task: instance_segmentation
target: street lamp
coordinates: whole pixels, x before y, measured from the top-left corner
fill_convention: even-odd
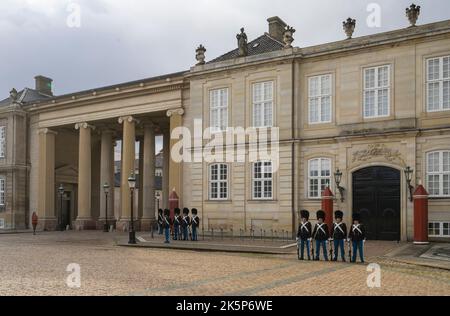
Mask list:
[[[63,198],[65,190],[62,184],[61,183],[58,189],[58,190],[60,197],[60,204],[59,221],[59,226],[60,231],[64,231],[63,226],[63,220],[62,216],[63,208]]]
[[[345,188],[341,186],[340,185],[342,178],[343,173],[339,170],[341,169],[337,169],[335,173],[334,174],[335,182],[337,187],[339,191],[339,193],[341,197],[341,202],[344,202],[344,194]]]
[[[161,199],[160,194],[158,191],[156,194],[157,206],[158,211],[160,207],[160,197]]]
[[[110,187],[108,183],[107,182],[103,185],[103,189],[105,194],[105,217],[104,232],[109,232],[108,217],[108,196]]]
[[[413,190],[415,188],[411,185],[412,177],[414,170],[409,166],[408,165],[404,171],[407,184],[410,196],[410,200],[412,203],[413,199]]]
[[[136,183],[136,179],[134,173],[133,171],[128,179],[128,184],[130,189],[131,199],[131,218],[129,234],[129,244],[136,244],[136,238],[134,228],[134,192]]]

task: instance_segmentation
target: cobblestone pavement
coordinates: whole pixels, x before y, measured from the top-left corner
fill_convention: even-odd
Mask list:
[[[29,234],[7,235],[0,236],[0,295],[450,295],[450,271],[398,263],[380,257],[383,251],[393,246],[388,244],[381,244],[367,261],[381,264],[381,287],[370,289],[365,282],[370,273],[366,271],[367,265],[338,263],[298,261],[295,254],[283,255],[269,255],[196,252],[188,251],[119,247],[114,244],[113,239],[118,235],[95,232],[57,232],[55,233],[43,233],[37,236]],[[81,268],[81,288],[71,289],[66,284],[66,280],[70,273],[65,270],[70,263],[78,263]]]

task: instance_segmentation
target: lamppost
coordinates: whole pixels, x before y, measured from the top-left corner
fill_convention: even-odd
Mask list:
[[[65,190],[62,184],[61,183],[58,189],[58,190],[60,197],[60,204],[59,221],[59,227],[60,231],[64,231],[63,226],[63,219],[62,215],[63,209],[63,198]]]
[[[134,191],[136,183],[136,179],[134,173],[133,171],[128,179],[128,182],[130,190],[131,200],[131,219],[130,224],[129,239],[128,243],[131,244],[136,244],[136,238],[134,228]]]
[[[160,194],[158,191],[156,194],[157,206],[158,211],[160,207]]]
[[[404,171],[407,184],[410,196],[410,200],[412,203],[413,199],[413,190],[415,188],[411,185],[412,177],[414,170],[409,166],[408,165]]]
[[[107,182],[103,185],[103,189],[105,194],[105,217],[104,232],[109,232],[108,217],[108,199],[109,189],[110,187],[108,183]]]
[[[339,193],[341,197],[341,202],[344,202],[344,194],[345,188],[341,186],[340,185],[342,178],[343,173],[339,170],[341,169],[337,169],[335,173],[334,174],[335,182],[337,187],[339,191]]]

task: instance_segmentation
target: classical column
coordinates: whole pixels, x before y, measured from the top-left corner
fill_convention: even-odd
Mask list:
[[[100,193],[100,214],[99,223],[98,227],[102,227],[105,222],[107,217],[109,225],[113,225],[114,221],[114,142],[113,137],[115,131],[106,129],[101,131],[101,163],[100,170],[100,187],[98,188]],[[106,198],[104,190],[105,183],[109,185],[108,202],[107,204],[108,208],[106,211]]]
[[[180,198],[180,202],[182,203],[182,163],[176,162],[169,156],[169,187],[170,191],[175,190]],[[182,127],[182,117],[184,114],[184,109],[180,108],[176,109],[167,111],[167,115],[170,119],[170,136],[173,130],[178,127]],[[169,154],[170,156],[171,150],[174,146],[179,140],[170,138],[170,145]]]
[[[168,208],[169,188],[169,171],[170,149],[170,134],[169,130],[165,129],[163,131],[162,129],[163,135],[163,165],[162,188],[162,195],[160,205],[161,208]]]
[[[43,129],[39,131],[39,168],[38,173],[39,177],[38,200],[38,207],[37,214],[39,218],[38,221],[38,230],[55,230],[57,225],[57,220],[55,214],[55,140],[57,133],[49,129]]]
[[[123,125],[122,154],[121,183],[121,217],[116,227],[120,230],[128,230],[130,219],[131,221],[131,197],[128,182],[128,178],[132,172],[134,174],[135,152],[136,134],[135,130],[136,120],[131,116],[119,118],[119,123]],[[136,220],[136,213],[134,217]]]
[[[91,186],[91,172],[92,174],[91,165],[92,152],[91,143],[91,131],[96,128],[84,122],[75,125],[75,129],[79,130],[79,150],[78,173],[78,215],[75,224],[76,230],[96,229],[96,223],[92,220],[91,208],[91,193],[92,195]]]
[[[142,174],[143,184],[143,188],[142,192],[143,196],[143,214],[141,222],[141,226],[142,230],[149,230],[151,226],[155,221],[155,189],[154,185],[155,181],[155,139],[154,126],[152,123],[148,123],[144,126],[143,161],[143,170]]]
[[[144,194],[143,187],[143,174],[144,154],[144,140],[141,138],[139,141],[139,159],[138,164],[139,172],[138,191],[138,201],[137,206],[138,204],[138,209],[137,214],[138,214],[137,218],[139,219],[139,225],[143,215],[143,199],[145,192]]]

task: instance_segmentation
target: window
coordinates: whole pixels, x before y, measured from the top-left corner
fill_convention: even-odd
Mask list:
[[[253,84],[253,127],[272,127],[273,123],[273,82],[262,82]]]
[[[0,158],[5,158],[6,148],[6,126],[0,126]]]
[[[210,173],[209,171],[210,179],[209,187],[210,189],[209,198],[212,200],[223,200],[228,199],[228,164],[211,164],[210,167]]]
[[[330,185],[331,181],[331,160],[326,158],[318,158],[309,160],[308,165],[308,182],[309,180],[308,197],[311,198],[320,198],[322,193],[326,187]]]
[[[388,65],[378,67],[368,68],[364,70],[364,94],[363,98],[364,110],[364,118],[372,118],[389,116],[390,110],[390,66]]]
[[[427,110],[429,112],[439,111],[450,110],[450,56],[446,56],[427,60]]]
[[[327,123],[331,122],[331,109],[332,79],[332,75],[323,75],[309,78],[309,124],[322,123]]]
[[[434,152],[427,153],[427,187],[429,195],[433,197],[450,197],[450,151],[438,151]]]
[[[261,161],[259,162],[253,163],[253,199],[273,199],[273,178],[272,161]]]
[[[210,90],[210,126],[212,132],[218,132],[225,131],[228,126],[228,88],[222,89]]]
[[[5,229],[5,220],[1,218],[0,219],[0,229]]]
[[[3,209],[5,205],[5,198],[6,182],[4,178],[0,178],[0,208],[2,208]]]
[[[428,227],[428,235],[431,237],[450,237],[450,222],[429,222]]]

